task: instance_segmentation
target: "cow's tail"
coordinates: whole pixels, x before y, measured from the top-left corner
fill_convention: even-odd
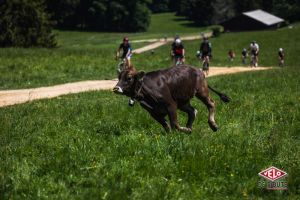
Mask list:
[[[229,99],[231,98],[227,96],[227,95],[217,91],[208,85],[208,88],[219,96],[222,101],[226,103],[230,102],[231,99]]]

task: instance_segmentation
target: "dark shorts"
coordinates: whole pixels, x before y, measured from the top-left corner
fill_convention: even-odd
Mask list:
[[[174,58],[176,59],[180,59],[178,58],[182,59],[183,57],[183,55],[177,55],[179,54],[176,55],[175,53]]]
[[[130,59],[132,57],[132,53],[130,53],[127,57],[127,53],[123,53],[121,57],[122,59],[126,58]]]
[[[210,56],[209,52],[202,52],[201,59],[203,59],[207,56]]]
[[[253,50],[251,52],[252,55],[257,56],[258,56],[259,53]]]

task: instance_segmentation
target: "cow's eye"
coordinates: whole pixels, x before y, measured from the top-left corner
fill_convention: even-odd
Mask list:
[[[132,77],[127,77],[127,81],[132,81]]]

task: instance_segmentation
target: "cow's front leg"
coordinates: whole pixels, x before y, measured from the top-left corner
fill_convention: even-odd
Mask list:
[[[166,120],[165,119],[165,115],[154,113],[156,112],[150,112],[151,116],[163,126],[166,132],[170,132],[170,127]]]
[[[191,128],[184,127],[180,127],[178,123],[177,116],[177,111],[176,113],[177,108],[176,104],[172,104],[168,106],[168,113],[170,121],[171,128],[174,129],[178,129],[176,130],[184,132],[189,133],[191,132]]]
[[[146,104],[142,102],[141,101],[141,106],[148,111],[153,118],[162,125],[166,132],[170,132],[170,127],[165,118],[166,114],[162,114],[154,111],[154,109]]]

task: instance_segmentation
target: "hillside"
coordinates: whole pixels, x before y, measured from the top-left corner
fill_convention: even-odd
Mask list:
[[[29,88],[86,80],[99,80],[115,78],[116,68],[119,61],[115,61],[114,54],[123,36],[129,34],[119,33],[93,33],[71,32],[58,32],[60,47],[55,49],[47,49],[33,48],[29,49],[13,48],[0,49],[0,68],[1,72],[0,77],[0,89],[6,89]],[[286,61],[288,66],[295,66],[299,61],[299,57],[295,55],[300,51],[296,41],[299,41],[300,29],[300,24],[295,24],[293,29],[284,28],[277,31],[264,31],[244,33],[237,34],[233,33],[225,34],[220,37],[211,40],[213,47],[213,56],[212,65],[217,66],[242,65],[239,58],[242,48],[247,47],[252,40],[257,40],[261,47],[261,65],[266,66],[277,66],[277,49],[282,46],[285,50],[287,55]],[[178,18],[174,17],[170,14],[165,15],[160,13],[159,15],[154,15],[152,24],[149,32],[129,35],[130,39],[143,39],[160,35],[180,33],[181,29],[181,36],[188,34],[197,34],[196,30],[204,30],[190,27],[181,24],[181,22],[190,23]],[[155,54],[146,53],[139,55],[134,55],[133,59],[133,63],[138,69],[142,69],[148,71],[155,69],[168,67],[172,64],[170,60],[170,46],[164,46],[155,51]],[[185,43],[187,54],[187,63],[198,66],[200,64],[196,59],[195,54],[199,47],[200,41],[193,41]],[[238,57],[233,63],[229,63],[227,59],[227,53],[230,48],[234,49]],[[171,28],[162,29],[162,34],[157,34],[157,26],[162,20],[164,25],[168,20]],[[146,44],[133,43],[133,48],[137,48]]]
[[[300,162],[300,103],[299,40],[300,24],[296,23],[292,29],[286,28],[275,31],[268,31],[241,33],[230,33],[211,39],[213,46],[213,65],[224,66],[229,65],[226,56],[228,49],[232,48],[237,52],[254,39],[261,45],[261,64],[267,66],[276,66],[278,46],[286,50],[287,67],[278,69],[208,78],[209,84],[230,96],[232,100],[229,104],[224,104],[213,94],[212,98],[216,101],[216,120],[220,127],[219,131],[215,133],[211,131],[207,123],[207,110],[200,100],[193,99],[191,104],[199,111],[193,127],[193,133],[188,135],[174,131],[168,135],[137,103],[134,107],[128,107],[128,97],[116,95],[110,91],[92,92],[69,95],[49,100],[41,100],[15,106],[0,108],[0,199],[185,199],[228,199],[232,200],[249,199],[290,199],[295,200],[300,199],[299,180]],[[101,79],[115,77],[115,67],[116,63],[113,59],[113,51],[121,34],[95,33],[75,33],[61,33],[62,45],[59,49],[0,49],[0,89],[40,86],[87,79]],[[156,50],[154,54],[146,53],[134,56],[133,61],[137,68],[148,71],[170,66],[169,53],[169,45]],[[257,173],[271,166],[275,166],[287,172],[288,191],[275,191],[262,189],[264,183]],[[185,42],[188,63],[197,65],[195,54],[200,41]],[[178,110],[180,125],[186,124],[186,116]],[[232,65],[239,64],[238,57]],[[95,42],[103,44],[96,47]]]

